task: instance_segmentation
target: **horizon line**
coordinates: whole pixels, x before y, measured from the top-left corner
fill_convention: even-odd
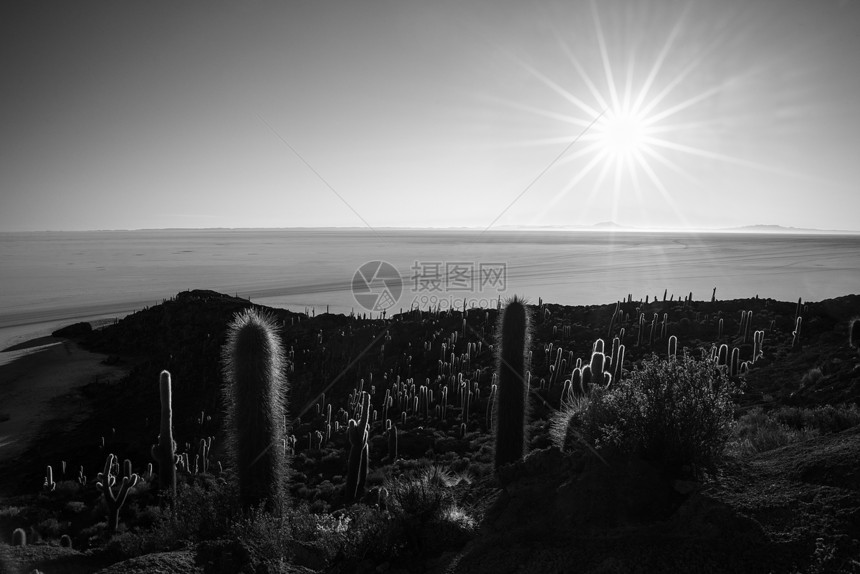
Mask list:
[[[624,226],[610,222],[603,222],[592,225],[572,226],[558,225],[530,226],[502,225],[485,231],[490,232],[578,232],[601,233],[709,233],[812,235],[860,235],[860,230],[841,230],[787,227],[778,225],[764,224],[717,228],[685,228]],[[364,226],[344,226],[228,227],[151,227],[124,229],[119,228],[107,229],[53,229],[8,231],[0,229],[0,234],[57,233],[141,232],[168,231],[269,231],[314,230],[363,231],[371,232],[375,230],[402,231],[466,231],[485,232],[484,228],[479,226],[376,226],[372,229]]]

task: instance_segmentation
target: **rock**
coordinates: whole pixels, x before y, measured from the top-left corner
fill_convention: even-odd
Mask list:
[[[248,572],[254,572],[251,551],[241,540],[223,540],[205,541],[198,544],[194,561],[197,565],[202,566],[205,574],[234,574]]]
[[[93,331],[92,327],[90,323],[86,322],[80,322],[61,328],[51,333],[53,337],[72,339],[76,339],[84,337]]]

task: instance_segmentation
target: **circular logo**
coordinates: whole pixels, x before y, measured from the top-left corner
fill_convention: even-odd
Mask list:
[[[379,312],[387,310],[396,304],[402,294],[402,278],[395,267],[384,261],[371,261],[364,264],[355,272],[352,283],[352,293],[357,303],[366,310]]]

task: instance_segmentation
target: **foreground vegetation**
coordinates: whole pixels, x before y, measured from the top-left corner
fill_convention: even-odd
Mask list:
[[[293,565],[315,570],[432,569],[437,560],[450,559],[479,534],[501,487],[511,490],[504,472],[528,454],[555,446],[567,457],[627,458],[644,461],[668,484],[706,484],[725,472],[726,465],[772,449],[855,427],[860,420],[856,389],[835,382],[856,380],[854,323],[805,306],[754,299],[737,302],[679,300],[627,301],[597,309],[512,302],[501,318],[498,310],[409,311],[387,319],[300,314],[254,308],[249,302],[208,292],[190,292],[88,335],[83,343],[129,365],[130,375],[119,385],[92,384],[82,390],[94,403],[94,415],[71,434],[61,450],[45,439],[17,464],[16,496],[2,500],[0,538],[10,543],[69,547],[84,573],[133,557],[183,549],[193,555],[197,569],[208,572],[284,571]],[[807,558],[796,567],[853,569],[851,540],[805,541]],[[792,381],[774,381],[773,372],[808,358],[814,348],[819,356]],[[818,347],[831,344],[831,333],[840,333],[839,362],[823,361]],[[841,400],[819,405],[823,393],[841,393]],[[666,513],[682,504],[689,493],[673,497]],[[246,347],[263,353],[241,351],[245,334],[254,341]]]

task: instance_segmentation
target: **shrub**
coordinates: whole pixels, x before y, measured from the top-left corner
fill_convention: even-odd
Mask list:
[[[452,503],[452,499],[447,490],[447,476],[435,466],[430,469],[418,473],[387,480],[385,486],[393,503],[392,507],[396,515],[418,522],[425,522],[441,516],[446,507]]]
[[[839,432],[860,424],[860,410],[857,405],[840,406],[826,405],[812,408],[782,407],[773,412],[772,416],[781,423],[797,430],[816,430],[825,433]]]
[[[551,426],[552,441],[564,451],[577,450],[577,443],[596,448],[608,447],[639,455],[646,459],[660,463],[670,474],[678,474],[686,465],[695,472],[712,468],[719,459],[732,430],[734,404],[730,398],[739,388],[709,362],[696,360],[689,356],[670,361],[661,360],[652,355],[626,378],[607,390],[596,387],[581,399],[567,406],[554,417]]]
[[[801,387],[807,387],[815,384],[823,378],[824,376],[820,368],[815,367],[811,369],[806,373],[803,376],[801,380]]]
[[[806,431],[791,426],[780,421],[758,408],[754,408],[739,418],[734,430],[734,437],[729,446],[729,450],[738,455],[748,455],[767,451],[809,438],[815,434],[811,431]]]

